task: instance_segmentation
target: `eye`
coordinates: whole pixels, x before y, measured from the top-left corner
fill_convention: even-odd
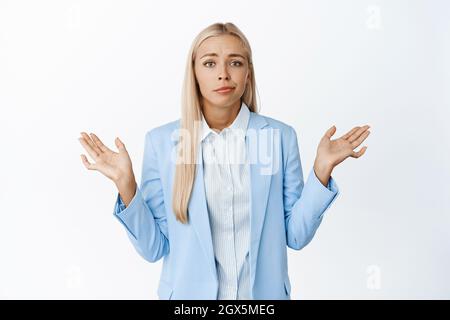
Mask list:
[[[207,64],[214,63],[213,61],[207,61],[203,63],[204,66],[209,67],[209,65]]]
[[[242,66],[243,65],[242,62],[241,62],[237,60],[236,60],[232,62],[232,64],[235,63],[239,64],[238,65],[238,66]]]

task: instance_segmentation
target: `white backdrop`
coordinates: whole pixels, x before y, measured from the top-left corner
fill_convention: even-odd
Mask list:
[[[341,191],[339,198],[330,208],[313,241],[301,251],[289,250],[289,269],[293,299],[347,299],[450,298],[450,131],[447,126],[450,115],[450,3],[446,1],[349,1],[180,1],[0,1],[0,87],[1,133],[0,199],[1,203],[0,236],[0,299],[57,298],[155,299],[162,261],[152,264],[141,258],[134,250],[122,226],[112,215],[116,192],[114,184],[99,173],[84,169],[79,155],[85,152],[77,140],[81,131],[94,132],[111,147],[117,135],[126,143],[139,183],[145,133],[150,129],[178,118],[181,86],[188,49],[199,31],[213,22],[233,22],[245,33],[252,45],[261,113],[292,125],[297,130],[305,180],[313,162],[317,145],[327,128],[336,124],[336,138],[356,125],[371,124],[367,153],[360,159],[350,158],[335,169],[333,175]]]

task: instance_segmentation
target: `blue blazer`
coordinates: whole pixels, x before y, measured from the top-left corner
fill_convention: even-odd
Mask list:
[[[251,112],[247,132],[258,133],[246,136],[247,155],[257,155],[262,149],[262,139],[273,151],[270,157],[264,157],[250,162],[251,190],[250,214],[251,236],[249,257],[252,299],[290,299],[291,286],[288,274],[287,247],[297,250],[301,249],[311,241],[323,218],[323,214],[337,197],[339,191],[334,179],[330,177],[327,187],[321,184],[312,168],[305,184],[304,180],[296,133],[293,127],[272,118]],[[201,147],[197,156],[196,175],[188,207],[189,224],[183,224],[177,221],[172,209],[172,194],[175,165],[173,153],[180,136],[176,133],[181,123],[179,119],[155,128],[146,133],[141,181],[131,202],[126,209],[118,193],[113,213],[123,225],[135,249],[142,257],[150,262],[156,262],[163,257],[163,265],[157,292],[160,299],[217,299],[218,281],[204,187]]]

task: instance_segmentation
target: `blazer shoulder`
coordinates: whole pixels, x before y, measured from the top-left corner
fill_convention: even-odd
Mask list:
[[[289,124],[280,120],[267,116],[259,114],[259,116],[263,117],[266,121],[270,127],[281,130],[281,133],[284,134],[291,134],[293,129],[295,132],[295,129]]]
[[[173,121],[162,124],[147,131],[146,136],[151,136],[155,138],[168,137],[170,138],[174,130],[178,129],[180,124],[180,119],[178,119]]]

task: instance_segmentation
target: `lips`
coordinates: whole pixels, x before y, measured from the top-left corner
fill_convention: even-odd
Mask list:
[[[232,91],[234,88],[235,87],[225,86],[227,87],[222,87],[215,90],[213,90],[220,93],[224,93]]]

